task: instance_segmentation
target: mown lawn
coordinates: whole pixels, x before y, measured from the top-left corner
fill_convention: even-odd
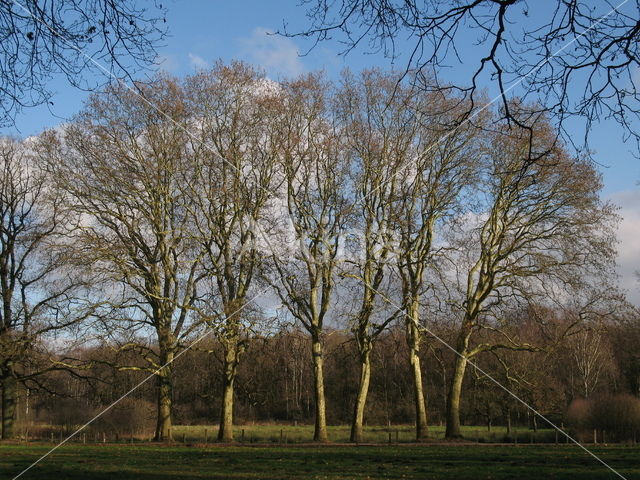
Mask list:
[[[569,445],[506,445],[502,446],[472,445],[333,446],[291,447],[210,446],[206,447],[168,446],[150,444],[116,445],[64,445],[20,478],[41,480],[84,479],[249,479],[272,480],[315,479],[331,480],[362,479],[474,479],[608,479],[619,478],[577,447]],[[0,445],[0,479],[11,479],[49,449],[47,445],[6,445]],[[598,446],[591,450],[630,480],[640,478],[640,447]]]

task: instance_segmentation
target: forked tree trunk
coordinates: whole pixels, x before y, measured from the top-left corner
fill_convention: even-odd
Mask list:
[[[370,358],[370,350],[361,353],[360,360],[360,379],[358,392],[356,400],[354,414],[351,431],[350,440],[358,443],[362,442],[363,436],[363,431],[364,415],[370,380],[371,365]]]
[[[233,433],[233,413],[234,391],[234,383],[237,370],[237,342],[231,341],[225,344],[223,371],[223,392],[221,409],[220,424],[218,434],[218,440],[222,442],[231,442],[234,440]]]
[[[5,439],[10,439],[14,438],[14,429],[17,399],[17,381],[10,368],[5,371],[2,380],[2,430],[0,438]]]
[[[328,436],[326,422],[326,406],[324,388],[323,365],[323,346],[317,335],[312,338],[312,349],[314,373],[315,410],[315,424],[313,440],[317,442],[328,442]]]
[[[157,373],[158,379],[158,412],[155,436],[155,441],[172,441],[172,365],[174,354],[172,351],[161,351],[160,359],[161,365],[166,365]]]

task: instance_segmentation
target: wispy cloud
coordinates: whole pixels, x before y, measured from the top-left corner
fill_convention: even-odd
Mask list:
[[[255,28],[250,36],[239,39],[240,55],[248,61],[261,67],[271,76],[277,77],[282,75],[287,76],[296,76],[304,72],[306,69],[299,56],[298,48],[291,39],[275,35],[273,31],[262,27]]]
[[[189,61],[192,67],[196,69],[205,69],[209,67],[209,64],[205,59],[198,55],[197,55],[190,52],[188,54]]]

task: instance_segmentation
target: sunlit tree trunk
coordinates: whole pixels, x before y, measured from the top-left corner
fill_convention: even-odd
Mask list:
[[[421,365],[419,354],[421,339],[421,333],[418,326],[418,307],[417,302],[411,302],[406,316],[407,342],[409,349],[409,356],[410,364],[414,381],[414,400],[416,419],[416,439],[421,440],[426,439],[428,432],[427,413],[424,394]]]
[[[323,345],[318,335],[314,335],[312,339],[312,348],[314,375],[315,407],[315,414],[314,441],[321,442],[328,442],[328,437],[326,419],[326,404],[324,388],[323,357]]]
[[[469,340],[471,335],[471,329],[469,323],[465,321],[466,325],[461,330],[456,347],[457,354],[454,363],[454,369],[449,390],[447,405],[445,438],[452,439],[462,438],[460,423],[460,401],[463,381],[468,361],[468,356],[467,358]]]
[[[447,406],[446,428],[445,437],[451,439],[462,438],[460,423],[460,400],[462,388],[462,384],[466,368],[467,358],[456,357],[453,375],[448,397]]]
[[[234,392],[234,384],[237,370],[238,360],[237,350],[238,348],[237,341],[230,341],[225,344],[225,348],[223,365],[223,390],[219,429],[218,434],[218,440],[224,442],[231,442],[234,440],[233,433],[233,414]]]
[[[366,349],[360,354],[360,378],[357,397],[356,400],[350,438],[351,442],[362,442],[363,436],[364,413],[369,389],[371,369],[370,350]]]

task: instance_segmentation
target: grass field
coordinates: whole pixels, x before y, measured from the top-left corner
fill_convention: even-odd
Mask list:
[[[236,441],[247,443],[302,443],[311,441],[313,437],[313,425],[267,425],[261,424],[240,426],[234,427],[234,437]],[[520,443],[539,442],[553,443],[555,439],[555,431],[548,429],[539,429],[537,433],[521,427],[517,429],[507,438],[506,427],[493,427],[490,433],[485,427],[465,426],[461,429],[468,440],[489,443],[499,443],[506,440],[510,443],[514,442],[516,438]],[[390,433],[392,443],[407,443],[415,441],[415,429],[413,425],[394,425],[390,427],[384,426],[372,426],[365,428],[363,443],[388,443]],[[172,428],[175,441],[202,442],[206,439],[213,440],[217,433],[217,427],[207,426],[176,426]],[[350,429],[348,425],[328,426],[330,441],[342,443],[349,441]],[[444,439],[445,430],[443,426],[429,426],[429,438],[436,440]],[[564,437],[558,439],[564,442]]]
[[[240,443],[281,444],[309,443],[313,438],[313,425],[295,425],[257,424],[234,427],[234,439]],[[493,427],[490,432],[483,426],[463,426],[462,431],[468,441],[487,443],[546,443],[565,442],[564,436],[556,436],[554,429],[539,429],[536,433],[524,427],[515,428],[508,435],[505,427]],[[415,442],[415,429],[413,425],[394,425],[390,426],[369,426],[365,428],[363,443],[410,443]],[[172,434],[176,442],[197,443],[213,442],[217,438],[218,426],[197,425],[199,426],[173,426]],[[76,442],[86,440],[87,443],[101,442],[104,437],[109,442],[130,440],[132,434],[127,432],[121,434],[117,438],[112,434],[101,432],[90,428],[73,440]],[[348,425],[328,426],[330,441],[338,443],[345,443],[349,441],[350,429]],[[52,440],[65,438],[66,434],[58,430],[54,433],[52,429],[46,428],[39,434],[32,430],[30,440],[46,439]],[[429,426],[429,440],[443,440],[445,431],[443,426]],[[152,431],[145,434],[133,433],[135,441],[149,440],[153,435]]]
[[[608,479],[619,478],[575,445],[512,445],[494,446],[473,444],[469,445],[337,446],[290,447],[212,446],[205,447],[167,446],[148,444],[74,445],[63,446],[23,475],[20,479],[57,480],[118,479],[247,479],[276,480],[419,479],[474,479]],[[28,445],[0,444],[0,478],[12,478],[49,449],[46,444]],[[627,446],[597,446],[592,450],[629,480],[640,478],[640,448]]]

